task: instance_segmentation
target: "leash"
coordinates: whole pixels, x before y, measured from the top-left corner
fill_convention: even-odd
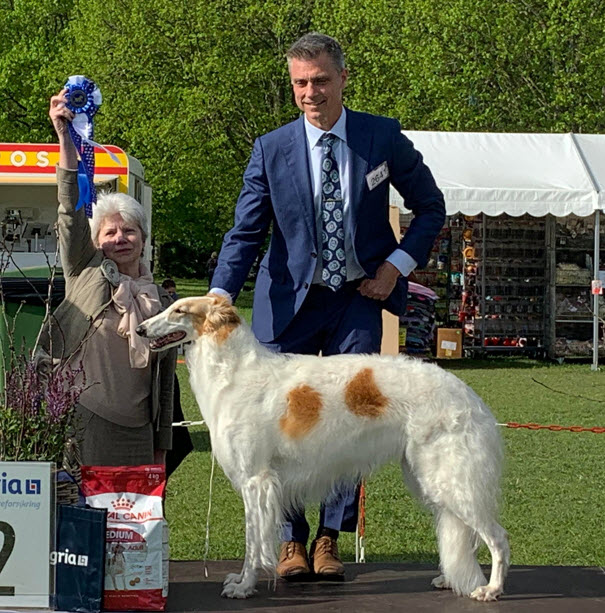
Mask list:
[[[543,430],[557,431],[567,431],[576,433],[579,432],[590,432],[600,434],[605,433],[605,427],[591,427],[589,428],[581,426],[563,426],[554,424],[548,425],[543,425],[535,423],[527,423],[523,424],[515,422],[508,422],[504,423],[497,423],[498,426],[516,429]]]
[[[356,529],[356,536],[355,543],[356,547],[355,558],[356,563],[366,563],[365,554],[365,539],[366,517],[366,503],[365,480],[360,483],[358,510],[359,508],[358,517],[358,523]]]
[[[210,477],[209,490],[209,496],[207,516],[206,527],[205,544],[204,557],[203,561],[204,565],[204,572],[205,578],[208,578],[209,574],[208,572],[207,561],[209,551],[210,541],[210,519],[212,504],[213,482],[215,466],[215,456],[213,452],[211,452],[212,457]]]
[[[203,425],[206,423],[202,420],[200,421],[182,420],[184,421],[177,422],[173,422],[172,425],[174,427],[187,427]]]

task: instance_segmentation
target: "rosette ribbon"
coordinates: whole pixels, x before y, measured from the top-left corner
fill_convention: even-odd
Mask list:
[[[84,206],[87,217],[92,218],[92,206],[96,201],[96,190],[94,182],[94,173],[95,161],[94,146],[98,147],[107,152],[116,163],[120,164],[119,159],[104,147],[92,140],[94,135],[93,117],[97,112],[102,102],[101,92],[94,82],[82,75],[76,75],[68,78],[65,88],[66,88],[67,108],[75,114],[73,121],[68,124],[69,133],[79,154],[78,169],[78,176],[79,198],[76,208],[78,210]]]

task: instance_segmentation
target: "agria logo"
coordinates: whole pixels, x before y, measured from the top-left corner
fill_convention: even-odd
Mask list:
[[[9,478],[6,472],[2,472],[0,476],[0,494],[33,495],[41,495],[41,480],[37,479],[29,479]]]

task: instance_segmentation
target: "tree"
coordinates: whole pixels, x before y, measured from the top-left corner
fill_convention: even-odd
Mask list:
[[[66,0],[0,0],[0,133],[5,140],[44,141],[54,138],[47,117],[47,100],[71,74],[86,74],[99,83],[105,102],[96,121],[98,139],[119,145],[141,160],[154,193],[154,234],[158,243],[178,241],[194,251],[207,252],[217,249],[232,220],[233,210],[254,138],[296,117],[284,55],[291,42],[313,29],[334,35],[343,44],[351,74],[345,102],[352,108],[397,117],[407,129],[600,132],[604,129],[605,0],[408,0],[399,3],[386,0],[309,0],[305,3],[288,0]]]
[[[62,49],[70,47],[69,25],[73,7],[73,0],[0,0],[0,135],[3,140],[11,142],[48,142],[53,136],[47,113],[49,96],[56,91],[58,84],[64,83],[67,75],[61,76],[60,57]]]
[[[87,70],[98,82],[107,101],[97,125],[106,140],[120,144],[143,162],[154,191],[154,225],[157,239],[162,242],[180,236],[185,242],[211,250],[219,247],[223,234],[232,222],[232,212],[241,183],[241,176],[256,136],[279,125],[293,117],[294,110],[290,102],[286,68],[283,57],[287,44],[308,27],[308,8],[295,2],[252,2],[248,0],[199,0],[166,2],[162,0],[90,0],[74,26],[74,34],[84,54]],[[97,35],[83,47],[90,30]]]

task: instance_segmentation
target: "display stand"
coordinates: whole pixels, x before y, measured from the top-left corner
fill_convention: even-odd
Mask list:
[[[605,250],[601,250],[597,239],[601,221],[597,216],[581,217],[571,215],[563,218],[548,217],[546,233],[547,238],[549,290],[548,356],[559,361],[568,358],[580,357],[587,358],[596,355],[605,355],[602,319],[605,315],[605,307],[601,296],[591,294],[591,282],[605,265]],[[598,348],[594,351],[595,342]]]
[[[467,355],[481,355],[487,353],[520,353],[539,356],[545,352],[545,321],[546,271],[545,225],[544,218],[536,218],[526,215],[517,218],[505,215],[492,218],[483,214],[464,218],[462,251],[464,258],[462,311],[465,331],[465,351]]]

